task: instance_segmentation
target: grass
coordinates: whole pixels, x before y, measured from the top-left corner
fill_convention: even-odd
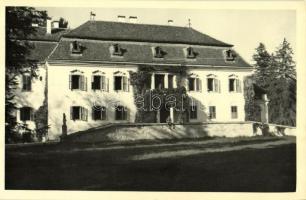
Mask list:
[[[199,150],[207,148],[221,149],[230,146],[261,144],[283,140],[292,140],[292,138],[257,138],[218,138],[193,142],[189,140],[182,143],[166,142],[149,143],[145,145],[140,144],[108,145],[109,148],[118,146],[122,148],[106,149],[101,148],[106,144],[95,144],[93,149],[92,144],[75,145],[71,144],[55,144],[43,146],[32,146],[6,149],[5,189],[33,189],[72,190],[134,191],[222,191],[251,192],[284,192],[295,191],[296,153],[295,143],[282,144],[271,148],[260,149],[246,148],[240,150],[223,152],[202,153],[179,157],[159,158],[143,160],[135,160],[129,159],[136,155],[143,155],[151,153],[185,150]]]

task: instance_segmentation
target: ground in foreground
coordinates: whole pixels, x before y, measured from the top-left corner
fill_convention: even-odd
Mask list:
[[[119,191],[209,191],[258,192],[284,192],[295,191],[296,171],[296,146],[294,137],[283,137],[281,138],[252,138],[232,139],[224,138],[195,141],[181,141],[165,143],[117,145],[89,145],[57,144],[10,148],[6,148],[5,177],[5,183],[6,189],[14,189],[87,190]]]

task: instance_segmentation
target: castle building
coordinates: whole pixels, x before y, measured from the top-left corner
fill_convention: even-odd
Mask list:
[[[36,47],[33,51],[33,56],[39,61],[39,77],[33,79],[25,74],[20,79],[20,87],[17,93],[16,100],[19,108],[16,114],[18,121],[25,122],[35,129],[34,114],[45,102],[48,110],[47,116],[50,127],[48,133],[49,139],[55,139],[62,133],[63,113],[67,119],[68,134],[109,123],[134,123],[138,108],[135,102],[135,87],[131,82],[131,73],[137,73],[141,67],[151,69],[149,78],[147,79],[146,90],[167,90],[185,87],[192,103],[188,107],[188,113],[186,123],[200,122],[245,122],[245,114],[244,79],[253,73],[253,68],[233,49],[233,45],[222,42],[196,30],[191,27],[182,27],[171,24],[163,25],[139,24],[136,17],[131,17],[130,22],[122,22],[123,17],[119,16],[119,22],[101,21],[91,20],[70,31],[59,31],[55,33],[46,33],[44,37],[32,39]],[[145,122],[156,123],[165,123],[168,119],[175,123],[179,123],[178,112],[171,106],[169,109],[162,108],[154,112],[152,119]],[[181,71],[185,72],[183,77]]]

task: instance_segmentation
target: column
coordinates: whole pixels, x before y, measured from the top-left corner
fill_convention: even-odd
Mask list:
[[[164,76],[164,84],[165,88],[168,88],[168,74],[167,72]]]
[[[170,107],[170,118],[172,123],[174,123],[174,108],[172,107]]]
[[[177,83],[176,78],[177,78],[175,74],[173,77],[173,88],[177,88]]]
[[[152,73],[151,78],[151,88],[152,90],[155,89],[155,75],[156,74]]]

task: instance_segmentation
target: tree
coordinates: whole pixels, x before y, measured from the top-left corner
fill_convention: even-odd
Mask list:
[[[264,88],[266,88],[268,85],[270,81],[271,75],[271,56],[266,49],[265,45],[262,43],[260,43],[258,47],[254,50],[256,50],[256,52],[253,56],[254,61],[256,62],[255,65],[255,71],[256,77],[255,75],[256,82],[258,85]]]
[[[296,80],[295,63],[293,60],[293,52],[291,48],[289,43],[284,39],[281,45],[277,49],[275,53],[271,58],[271,71],[273,71],[273,75],[268,87],[268,94],[270,101],[269,106],[270,112],[269,117],[271,122],[279,124],[289,125],[296,126]]]
[[[34,47],[26,40],[30,35],[35,35],[37,29],[31,25],[34,23],[39,24],[44,24],[48,16],[46,11],[38,11],[31,7],[6,7],[6,24],[5,22],[6,45],[5,80],[6,87],[5,100],[5,122],[6,138],[6,142],[13,139],[15,133],[14,128],[16,124],[14,113],[16,106],[14,102],[14,91],[17,85],[16,76],[23,74],[25,70],[29,70],[34,78],[36,75],[37,64],[36,61],[28,59],[28,55],[30,54],[30,50]]]
[[[67,28],[68,26],[68,21],[61,17],[59,20],[59,28]]]

